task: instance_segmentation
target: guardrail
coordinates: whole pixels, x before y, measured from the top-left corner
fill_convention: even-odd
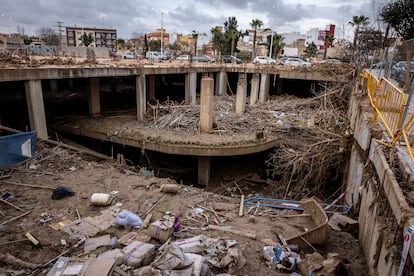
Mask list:
[[[396,144],[404,141],[411,159],[414,165],[414,157],[411,146],[409,137],[411,136],[414,130],[414,114],[411,115],[406,122],[402,122],[405,109],[409,108],[407,107],[407,96],[400,88],[396,86],[389,80],[383,77],[379,81],[377,77],[366,70],[361,73],[363,88],[366,88],[371,104],[374,109],[373,120],[378,121],[382,123],[391,139],[391,143],[378,142],[391,146],[396,146]]]

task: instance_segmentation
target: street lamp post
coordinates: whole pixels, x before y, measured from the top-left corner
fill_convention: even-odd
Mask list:
[[[164,12],[161,12],[161,33],[160,31],[161,37],[161,54],[162,60],[164,56],[163,45],[163,18]]]
[[[272,50],[273,46],[274,34],[274,30],[272,29],[271,37],[271,41],[269,49],[269,58],[272,58]],[[277,8],[275,3],[272,8],[273,8],[274,13],[274,17],[276,17],[276,10]]]
[[[4,14],[1,14],[2,17],[4,17],[8,18],[7,27],[8,35],[9,39],[11,37],[10,30],[10,25],[12,18],[12,16]]]
[[[83,42],[82,38],[83,40],[84,30],[84,24],[82,24],[81,31],[81,35],[80,40],[81,38],[81,45]],[[83,16],[76,16],[79,18],[84,20],[85,19],[87,18]],[[75,34],[75,38],[76,40],[76,36]],[[75,41],[75,45],[76,47],[76,43]]]

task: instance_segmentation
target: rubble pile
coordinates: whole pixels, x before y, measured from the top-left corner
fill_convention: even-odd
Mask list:
[[[181,185],[170,179],[162,179],[152,176],[151,171],[121,165],[113,161],[103,161],[94,156],[87,156],[88,161],[81,156],[80,151],[64,148],[60,145],[51,148],[42,142],[38,146],[36,156],[0,172],[1,211],[0,232],[0,274],[9,275],[197,275],[288,275],[295,273],[302,275],[334,275],[339,269],[354,272],[358,275],[364,271],[363,260],[358,263],[347,254],[340,256],[326,250],[329,239],[314,239],[315,235],[324,237],[328,232],[328,218],[313,198],[299,204],[309,204],[320,210],[319,214],[326,219],[315,219],[313,212],[292,210],[288,205],[280,210],[259,204],[248,206],[249,195],[229,197],[213,194],[197,188]],[[329,229],[330,236],[340,232],[343,223],[355,223],[337,215],[331,224],[338,230]],[[308,254],[320,254],[318,264],[314,266]],[[357,246],[350,254],[361,256]],[[298,240],[305,240],[310,245],[302,244]],[[344,238],[334,242],[345,242]],[[324,221],[320,226],[316,221]]]

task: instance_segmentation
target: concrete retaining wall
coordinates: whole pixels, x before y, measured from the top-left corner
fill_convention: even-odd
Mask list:
[[[385,146],[379,144],[373,136],[378,135],[378,131],[373,129],[373,124],[369,121],[372,116],[372,109],[367,104],[366,99],[357,86],[355,92],[351,98],[349,112],[351,131],[354,137],[354,142],[348,167],[348,171],[345,177],[346,191],[345,201],[349,204],[355,203],[356,208],[359,208],[359,237],[371,275],[396,275],[400,262],[403,243],[403,236],[408,227],[414,223],[414,210],[408,204],[393,171],[388,162],[383,150]],[[413,181],[413,174],[402,162],[403,181]],[[409,258],[414,262],[414,244],[411,243]]]

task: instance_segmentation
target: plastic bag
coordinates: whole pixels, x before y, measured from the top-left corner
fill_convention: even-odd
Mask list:
[[[140,217],[137,215],[129,211],[125,210],[122,210],[117,216],[116,221],[118,225],[123,226],[127,226],[140,227],[142,224],[143,223]]]
[[[69,196],[74,196],[75,192],[74,192],[69,188],[64,186],[60,186],[56,188],[55,188],[52,195],[52,199],[56,200]]]

